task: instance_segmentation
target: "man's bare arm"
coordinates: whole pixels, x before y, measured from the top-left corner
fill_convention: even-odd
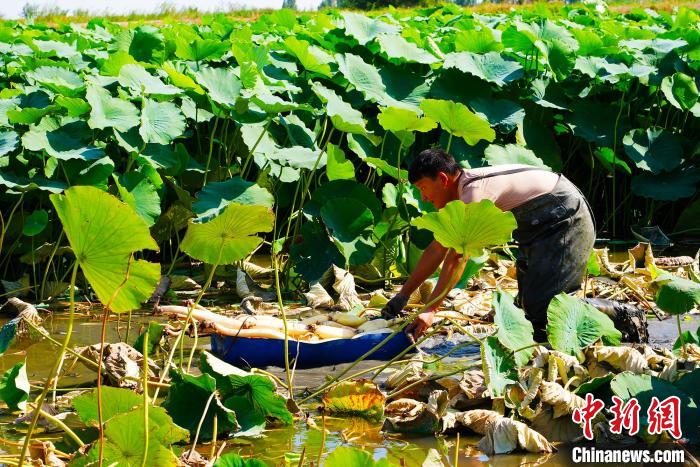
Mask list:
[[[407,298],[426,280],[436,271],[438,267],[443,261],[447,252],[447,248],[443,247],[439,242],[433,241],[423,252],[415,268],[400,290],[399,295]]]

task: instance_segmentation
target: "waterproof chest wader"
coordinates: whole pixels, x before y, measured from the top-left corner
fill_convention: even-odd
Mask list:
[[[547,308],[552,298],[562,292],[570,293],[579,289],[587,267],[587,262],[595,241],[595,225],[592,212],[584,196],[576,186],[560,174],[559,179],[551,192],[539,196],[516,207],[511,210],[517,222],[517,228],[512,234],[518,245],[516,264],[518,288],[517,304],[524,309],[527,318],[532,322],[535,332],[534,339],[538,342],[546,342]],[[535,168],[519,168],[478,176],[468,181],[467,185],[481,179],[533,170],[544,170]]]

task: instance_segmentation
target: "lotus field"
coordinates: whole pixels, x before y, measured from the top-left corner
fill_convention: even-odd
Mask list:
[[[299,465],[329,466],[450,465],[471,462],[569,462],[572,446],[667,448],[693,463],[700,437],[700,331],[694,318],[700,298],[698,257],[662,257],[645,242],[614,258],[606,248],[594,249],[580,296],[616,299],[638,311],[636,328],[621,328],[616,318],[571,295],[559,294],[548,307],[547,343],[533,340],[533,327],[515,303],[514,217],[487,200],[477,203],[452,202],[438,211],[408,181],[408,165],[423,148],[443,147],[465,168],[517,163],[548,168],[573,180],[593,205],[599,239],[626,239],[646,226],[658,226],[677,242],[698,236],[700,169],[700,11],[692,8],[610,10],[604,2],[562,6],[541,4],[484,15],[455,5],[368,14],[331,10],[309,13],[280,10],[249,20],[207,14],[198,22],[114,23],[96,17],[85,24],[3,21],[0,30],[0,299],[0,465],[230,466]],[[429,302],[436,279],[427,280],[410,298],[406,316],[387,320],[379,314],[433,239],[461,255],[465,271],[444,302],[430,331],[403,351],[379,358]],[[317,370],[304,369],[303,351],[340,340],[371,343],[370,350]],[[227,352],[241,341],[280,344],[276,365],[235,363]],[[660,428],[651,411],[656,402],[677,401],[678,429]],[[641,405],[638,428],[610,424],[622,404],[634,399]],[[624,343],[646,341],[668,318],[672,337],[665,345]],[[593,399],[603,401],[597,413],[587,412]]]

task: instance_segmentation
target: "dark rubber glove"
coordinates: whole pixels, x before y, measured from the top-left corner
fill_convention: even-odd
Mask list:
[[[391,319],[397,317],[401,313],[408,302],[408,297],[405,297],[397,293],[381,310],[382,317],[385,319]]]

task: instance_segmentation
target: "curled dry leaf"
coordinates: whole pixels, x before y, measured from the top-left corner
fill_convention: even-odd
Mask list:
[[[384,412],[384,404],[386,400],[386,396],[378,389],[376,384],[368,380],[358,380],[356,381],[346,381],[339,384],[335,385],[323,395],[322,401],[326,410],[331,413],[349,415],[357,415],[373,419],[380,419]]]
[[[478,442],[478,448],[489,455],[510,453],[517,449],[521,449],[530,452],[554,452],[555,448],[548,442],[546,438],[523,423],[502,416],[486,426],[487,430],[484,437]]]
[[[423,304],[427,303],[436,283],[435,279],[430,279],[423,282],[418,289],[417,289],[410,295],[409,299],[409,303],[418,303]]]
[[[120,342],[121,343],[105,344],[104,349],[102,362],[106,369],[111,383],[119,387],[140,391],[142,390],[141,379],[141,369],[143,365],[143,354],[127,344]],[[78,353],[85,356],[89,359],[96,362],[99,360],[100,344],[93,344],[95,345],[75,349]],[[155,377],[159,367],[150,359],[148,361],[148,378]]]
[[[449,432],[458,431],[462,428],[466,428],[478,434],[485,435],[487,431],[488,425],[503,417],[500,413],[490,410],[477,409],[461,412],[446,414],[442,422],[442,432]]]
[[[557,383],[544,381],[540,385],[540,399],[545,403],[553,407],[553,418],[558,418],[572,413],[577,408],[581,408],[585,406],[585,400],[579,396],[565,389]]]
[[[416,382],[427,376],[423,368],[423,362],[421,354],[417,354],[409,363],[394,371],[388,377],[385,383],[385,387],[389,390],[395,390]]]
[[[334,302],[332,298],[320,283],[316,282],[310,286],[309,292],[303,294],[306,300],[307,305],[313,308],[329,308],[333,306]]]
[[[332,268],[333,274],[335,278],[333,288],[338,294],[338,299],[335,306],[332,308],[342,311],[350,311],[355,305],[362,304],[355,289],[355,280],[351,273],[333,265]]]
[[[526,417],[530,422],[532,428],[551,442],[574,442],[581,439],[583,436],[582,428],[569,417],[563,417],[555,418],[553,407],[545,404],[542,404],[531,414]]]
[[[470,399],[482,398],[487,389],[484,374],[482,369],[473,369],[464,372],[460,381],[459,380],[459,385],[466,397]]]
[[[593,356],[597,361],[607,363],[615,369],[619,371],[630,371],[636,374],[640,374],[649,368],[647,361],[641,353],[635,348],[623,346],[600,346],[592,349]]]
[[[67,464],[57,456],[55,445],[50,441],[33,440],[29,447],[29,456],[33,461],[33,465],[43,465],[55,467],[61,467]]]
[[[274,274],[274,269],[257,265],[257,264],[246,261],[243,261],[241,265],[243,270],[253,279],[257,280],[260,279],[271,278]]]
[[[448,399],[446,391],[434,391],[430,394],[427,404],[413,399],[399,399],[386,405],[385,410],[386,419],[381,431],[387,431],[403,433],[426,434],[436,433],[440,427],[440,421],[443,417],[446,411]]]

